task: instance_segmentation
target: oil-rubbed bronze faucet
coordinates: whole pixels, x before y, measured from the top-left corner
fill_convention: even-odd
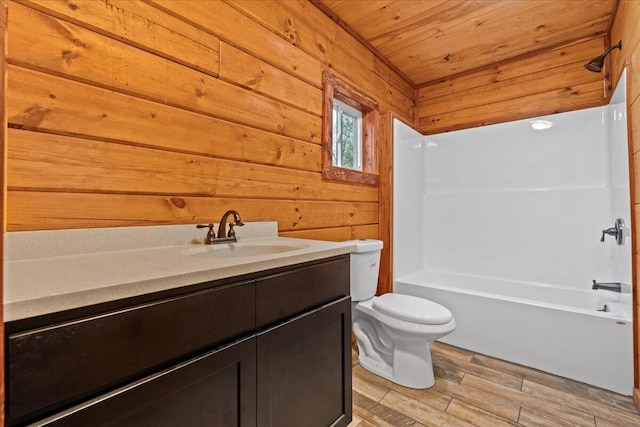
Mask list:
[[[235,233],[233,229],[234,226],[242,226],[244,225],[238,212],[234,210],[229,210],[224,213],[221,219],[219,224],[218,235],[218,239],[232,239],[233,243],[237,241]],[[227,220],[229,215],[233,215],[234,222],[229,225],[229,231],[225,238],[225,233]]]
[[[237,242],[234,226],[242,226],[244,225],[238,212],[234,210],[229,210],[224,213],[219,223],[218,233],[217,238],[213,229],[214,225],[212,224],[198,224],[196,228],[209,228],[205,240],[205,244],[213,244]],[[226,226],[229,215],[233,215],[234,221],[233,223],[229,224],[229,230],[227,234],[226,230]]]

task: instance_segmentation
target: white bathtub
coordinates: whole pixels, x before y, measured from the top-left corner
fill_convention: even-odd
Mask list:
[[[434,271],[421,271],[396,280],[393,291],[425,298],[439,303],[452,310],[458,329],[441,340],[452,345],[538,369],[627,395],[631,395],[633,383],[631,295],[602,291],[583,290],[551,285],[509,281],[491,278]],[[599,311],[606,305],[608,312]]]

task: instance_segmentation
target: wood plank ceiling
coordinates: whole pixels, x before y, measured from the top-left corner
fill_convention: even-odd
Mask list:
[[[337,21],[356,33],[399,70],[410,82],[419,87],[435,82],[443,78],[550,49],[554,47],[591,39],[607,34],[617,5],[617,0],[425,0],[419,1],[397,0],[391,1],[311,0]]]

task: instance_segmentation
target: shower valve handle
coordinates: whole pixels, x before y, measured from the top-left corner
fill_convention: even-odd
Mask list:
[[[618,245],[624,245],[624,237],[625,230],[624,232],[625,225],[623,219],[617,217],[614,227],[609,228],[602,231],[602,236],[600,241],[604,243],[605,235],[609,235],[614,237]]]
[[[602,236],[600,241],[603,242],[604,242],[605,238],[605,235],[610,235],[615,237],[616,236],[618,232],[616,228],[610,228],[608,229],[602,230]]]

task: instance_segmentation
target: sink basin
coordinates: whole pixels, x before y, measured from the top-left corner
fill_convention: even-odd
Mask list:
[[[210,258],[235,258],[261,256],[265,256],[285,253],[303,249],[309,246],[302,244],[298,245],[284,244],[239,242],[237,243],[222,244],[210,246],[201,246],[197,248],[192,248],[181,252],[185,255],[193,257]]]

